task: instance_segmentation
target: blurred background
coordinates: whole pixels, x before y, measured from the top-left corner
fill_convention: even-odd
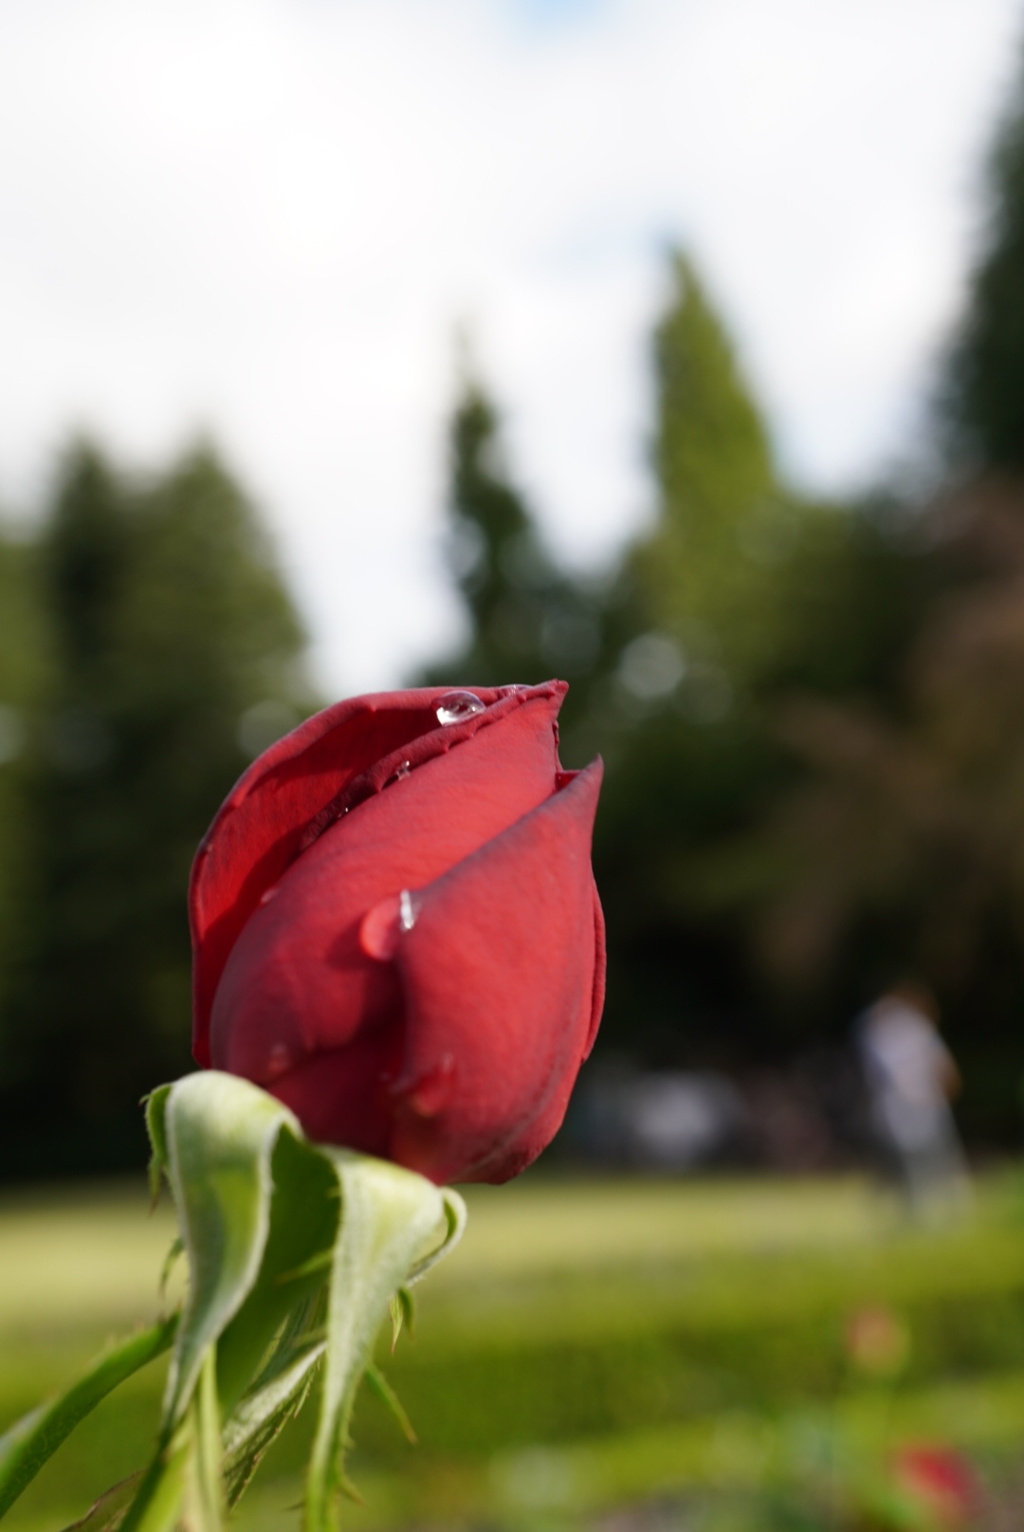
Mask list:
[[[186,879],[198,836],[245,763],[320,705],[360,689],[567,679],[562,760],[607,762],[594,859],[610,928],[607,1017],[560,1139],[523,1187],[476,1197],[480,1232],[437,1285],[436,1330],[395,1371],[435,1433],[398,1469],[368,1415],[367,1461],[381,1523],[672,1528],[1020,1526],[1024,1509],[1024,1221],[1016,1174],[1024,1115],[1024,14],[1020,0],[457,0],[259,0],[258,4],[13,0],[0,10],[0,1159],[5,1419],[153,1297],[163,1224],[137,1238],[142,1093],[190,1067]],[[132,1430],[111,1415],[17,1525],[52,1528],[112,1479]]]

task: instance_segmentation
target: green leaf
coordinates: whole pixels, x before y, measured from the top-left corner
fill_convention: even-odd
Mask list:
[[[173,1342],[178,1325],[178,1315],[173,1315],[117,1344],[105,1352],[89,1371],[56,1400],[35,1410],[11,1427],[0,1440],[0,1516],[5,1513],[75,1427],[118,1385],[169,1348]]]
[[[189,1259],[190,1283],[169,1373],[164,1405],[164,1428],[170,1428],[184,1415],[208,1351],[240,1309],[256,1282],[268,1239],[272,1189],[271,1160],[283,1127],[301,1137],[295,1117],[275,1099],[242,1079],[215,1071],[205,1071],[177,1081],[165,1094],[155,1093],[151,1104],[153,1142],[166,1145],[166,1167]]]
[[[387,1313],[390,1300],[431,1243],[439,1223],[450,1229],[443,1246],[451,1244],[450,1226],[444,1198],[438,1188],[424,1178],[395,1165],[323,1146],[320,1151],[333,1165],[341,1192],[342,1214],[338,1230],[328,1298],[328,1332],[320,1416],[307,1479],[304,1532],[335,1532],[338,1496],[344,1490],[343,1451],[354,1398],[379,1327]]]

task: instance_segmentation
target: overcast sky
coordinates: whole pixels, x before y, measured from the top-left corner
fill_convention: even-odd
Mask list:
[[[73,429],[88,428],[130,462],[156,465],[202,428],[214,435],[265,511],[313,635],[319,680],[330,696],[394,683],[459,631],[438,548],[443,506],[443,429],[452,389],[454,329],[468,320],[485,374],[507,413],[510,456],[556,548],[577,561],[605,557],[650,506],[643,454],[648,415],[646,340],[660,300],[664,248],[688,243],[729,321],[771,421],[781,462],[796,483],[829,491],[859,486],[909,454],[933,359],[955,315],[978,224],[978,165],[1013,72],[1023,0],[0,0],[0,502],[22,508],[37,500],[58,447]]]

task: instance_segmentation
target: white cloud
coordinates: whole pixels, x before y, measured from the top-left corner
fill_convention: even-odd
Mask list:
[[[314,630],[322,677],[331,692],[390,683],[452,634],[457,618],[436,559],[453,329],[463,316],[475,322],[484,363],[508,409],[513,458],[560,547],[581,558],[606,551],[643,510],[646,334],[659,298],[659,249],[670,236],[690,239],[740,337],[793,474],[829,488],[863,479],[898,451],[933,350],[955,311],[972,234],[976,164],[1013,65],[1021,2],[1017,0],[607,0],[550,28],[477,0],[6,0],[0,14],[0,491],[28,497],[69,429],[84,423],[139,461],[165,454],[201,424],[210,427],[264,502]]]

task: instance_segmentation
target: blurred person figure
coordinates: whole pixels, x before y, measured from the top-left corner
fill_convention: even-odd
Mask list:
[[[918,1213],[941,1212],[963,1201],[967,1186],[966,1164],[950,1105],[961,1084],[958,1067],[937,1030],[937,1009],[933,995],[925,986],[906,981],[889,989],[859,1018],[857,1044],[868,1093],[871,1123],[890,1174],[898,1184],[911,1211]]]

